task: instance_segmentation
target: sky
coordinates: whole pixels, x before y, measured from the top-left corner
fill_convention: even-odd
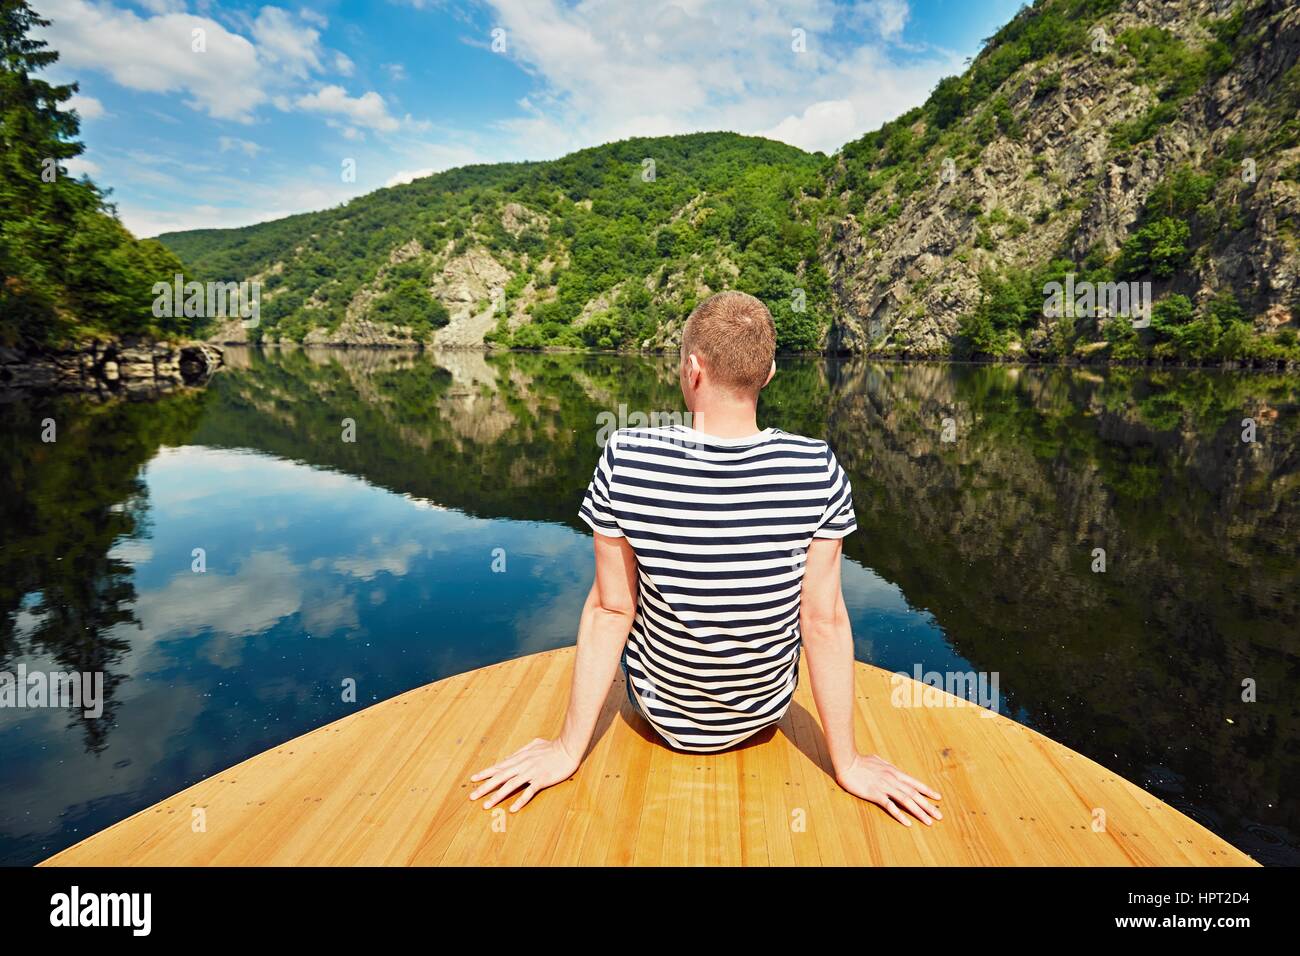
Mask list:
[[[719,130],[761,135],[827,154],[923,101],[939,78],[960,72],[982,42],[1015,14],[1023,0],[490,0],[454,3],[437,0],[320,0],[306,5],[178,0],[28,0],[51,24],[41,35],[61,56],[46,77],[81,85],[74,101],[87,151],[69,166],[107,188],[125,224],[141,237],[179,229],[238,226],[329,207],[382,187],[469,163],[546,159],[627,137]]]

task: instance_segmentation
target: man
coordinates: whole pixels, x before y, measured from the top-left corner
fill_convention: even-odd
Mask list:
[[[693,425],[621,430],[608,440],[579,512],[594,531],[596,576],[581,616],[571,694],[562,732],[556,740],[537,739],[511,756],[471,776],[484,783],[469,795],[489,809],[518,790],[512,813],[526,805],[538,791],[567,779],[578,769],[620,661],[633,706],[669,746],[705,754],[729,748],[782,719],[793,697],[802,644],[835,775],[842,788],[885,809],[899,822],[911,826],[910,814],[928,825],[943,817],[933,803],[940,794],[879,758],[858,752],[854,737],[854,669],[852,635],[840,584],[841,539],[856,528],[849,480],[826,443],[756,426],[757,397],[775,373],[775,328],[767,307],[750,295],[725,291],[697,306],[683,329],[679,382]]]

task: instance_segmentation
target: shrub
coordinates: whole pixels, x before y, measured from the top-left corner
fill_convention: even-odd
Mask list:
[[[1152,312],[1151,327],[1163,338],[1172,338],[1178,330],[1192,321],[1194,310],[1191,302],[1185,295],[1175,294],[1166,297],[1154,305]]]
[[[1044,98],[1057,91],[1062,88],[1062,81],[1060,71],[1055,71],[1045,75],[1040,81],[1035,91],[1035,98]]]
[[[1171,278],[1187,261],[1190,255],[1188,247],[1191,231],[1187,222],[1166,216],[1154,220],[1141,227],[1125,241],[1119,255],[1118,270],[1121,277],[1133,277],[1147,275],[1163,279]]]
[[[1149,216],[1160,215],[1188,219],[1205,211],[1205,207],[1213,193],[1215,181],[1211,175],[1198,172],[1188,164],[1177,168],[1154,189],[1144,205],[1144,215]]]
[[[1033,280],[1023,273],[1012,270],[1003,275],[987,269],[980,273],[980,298],[974,310],[960,320],[958,351],[970,355],[978,354],[999,355],[1005,354],[1013,340],[1017,338],[1025,325],[1034,315],[1032,303],[1039,299],[1032,291]]]
[[[426,289],[418,279],[408,278],[397,283],[391,291],[375,300],[371,307],[371,315],[376,319],[396,325],[408,326],[418,333],[426,334],[432,330],[447,325],[451,319],[447,310],[439,301],[432,298]]]

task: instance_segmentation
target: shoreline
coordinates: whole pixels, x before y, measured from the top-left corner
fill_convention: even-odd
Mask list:
[[[1276,359],[1226,359],[1210,362],[1156,359],[1067,358],[1059,359],[1028,355],[1022,357],[994,356],[960,358],[949,355],[922,354],[906,355],[840,351],[777,351],[776,358],[818,358],[830,361],[865,361],[898,364],[1004,365],[1019,367],[1186,369],[1209,369],[1235,371],[1300,372],[1300,361]],[[260,343],[208,343],[219,348],[238,348],[254,350],[361,351],[382,351],[416,353],[473,352],[486,353],[598,355],[636,357],[672,356],[677,354],[677,349],[641,349],[628,351],[550,346],[538,348],[516,348],[462,345],[312,343],[279,342]]]
[[[425,353],[540,354],[636,357],[650,359],[676,356],[677,349],[642,349],[626,351],[563,347],[505,348],[488,345],[242,343],[203,341],[168,342],[134,338],[92,339],[78,345],[21,349],[0,347],[0,400],[11,400],[29,395],[75,394],[106,400],[116,398],[147,398],[183,388],[203,387],[225,363],[225,350],[271,351]],[[1054,359],[1033,355],[961,358],[948,355],[906,355],[835,351],[777,352],[777,360],[807,357],[837,364],[864,362],[897,365],[1000,365],[1012,368],[1067,368],[1098,371],[1111,368],[1161,370],[1204,370],[1285,374],[1300,373],[1299,361],[1263,359],[1226,359],[1213,362],[1189,362],[1184,360],[1081,358]]]
[[[59,347],[0,348],[0,396],[34,394],[83,394],[106,398],[159,393],[179,388],[203,386],[224,363],[224,349],[211,343],[196,341],[176,342],[130,337],[126,338],[95,338]]]

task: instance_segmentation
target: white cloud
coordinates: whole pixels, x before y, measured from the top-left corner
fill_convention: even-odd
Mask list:
[[[426,167],[424,168],[409,170],[400,170],[388,178],[384,184],[386,188],[409,183],[417,179],[424,178],[433,174],[438,171],[432,167]]]
[[[162,587],[140,589],[134,608],[138,622],[150,641],[177,634],[192,635],[206,631],[234,638],[242,638],[260,634],[291,615],[301,614],[303,626],[317,637],[357,626],[355,599],[333,582],[312,582],[303,569],[283,551],[255,551],[240,559],[232,574],[213,569],[201,576],[187,571],[176,574]],[[209,657],[212,663],[228,667],[238,666],[242,647],[227,645],[222,648],[225,658]]]
[[[901,35],[910,14],[907,0],[865,0],[855,5],[853,13],[869,21],[884,38],[893,39]]]
[[[316,92],[301,96],[294,102],[299,108],[311,111],[342,116],[354,125],[382,131],[395,131],[401,126],[400,122],[390,114],[382,96],[373,90],[358,97],[350,97],[341,86],[331,84],[323,87]]]
[[[923,101],[939,78],[962,68],[957,55],[898,48],[910,12],[906,0],[863,0],[847,10],[827,0],[775,0],[738,6],[728,0],[704,0],[655,8],[595,0],[572,6],[557,0],[489,0],[496,24],[505,30],[506,55],[535,77],[535,89],[519,103],[519,114],[495,125],[512,137],[521,158],[541,158],[620,138],[721,129],[774,137],[805,148],[829,151]],[[805,52],[794,51],[791,32],[797,27],[807,36]],[[488,36],[469,41],[489,50]]]
[[[315,29],[305,26],[284,10],[268,6],[261,9],[252,27],[253,36],[259,51],[268,61],[277,65],[289,76],[304,79],[311,73],[321,71],[322,67],[320,58],[322,54],[319,32]]]
[[[328,19],[325,15],[304,7],[299,9],[298,15],[303,21],[311,23],[319,28],[324,29],[328,26]]]
[[[177,12],[142,18],[133,12],[85,0],[43,0],[39,11],[52,22],[47,31],[52,46],[60,52],[60,64],[67,68],[101,70],[128,89],[158,93],[185,92],[190,105],[220,119],[249,120],[251,112],[267,98],[260,83],[258,56],[252,43],[210,19]],[[192,50],[193,30],[204,30],[206,53]]]
[[[142,589],[136,600],[135,612],[143,629],[155,637],[178,633],[196,633],[206,628],[233,637],[245,637],[265,631],[280,620],[299,611],[302,606],[305,587],[301,569],[281,551],[261,551],[252,553],[242,559],[233,573],[223,574],[217,571],[204,575],[182,572],[177,574],[162,588]]]
[[[394,82],[399,82],[404,81],[407,77],[407,71],[403,64],[395,62],[382,65],[389,77]]]
[[[851,100],[833,100],[811,104],[798,116],[788,116],[775,126],[763,132],[766,137],[795,145],[807,150],[832,151],[861,131],[856,119],[856,112]]]
[[[237,137],[227,136],[220,136],[218,140],[220,152],[240,151],[250,158],[256,157],[259,153],[263,151],[263,147],[254,142]]]
[[[776,124],[759,132],[763,135],[809,150],[820,150],[828,153],[921,103],[941,77],[960,72],[962,66],[957,55],[937,56],[904,65],[893,63],[876,47],[862,47],[838,63],[808,88],[814,93],[839,91],[848,95],[811,102],[798,113],[785,116]]]
[[[188,97],[186,104],[219,119],[251,122],[257,108],[269,103],[288,110],[305,82],[329,69],[344,76],[351,76],[356,66],[344,52],[327,50],[322,44],[320,31],[329,23],[323,16],[304,9],[295,14],[274,6],[263,6],[253,19],[241,14],[230,17],[248,36],[237,33],[211,18],[184,12],[184,5],[164,1],[144,4],[157,15],[142,15],[116,7],[108,0],[43,0],[42,11],[52,22],[46,37],[61,54],[60,64],[73,70],[99,70],[127,89],[160,94],[179,93]],[[360,125],[373,104],[362,96]],[[195,31],[202,31],[203,50],[195,51]],[[100,104],[87,96],[91,110]]]
[[[91,120],[104,117],[106,112],[101,102],[96,98],[78,93],[73,95],[66,103],[67,108],[76,111],[82,120]]]
[[[78,178],[84,175],[93,177],[98,176],[101,170],[100,166],[94,162],[79,156],[70,158],[61,163],[71,177]]]
[[[383,572],[394,576],[403,576],[408,573],[411,563],[415,558],[426,553],[426,546],[416,541],[408,541],[390,545],[382,545],[377,541],[371,554],[354,553],[344,557],[335,558],[330,567],[336,572],[369,581]]]

